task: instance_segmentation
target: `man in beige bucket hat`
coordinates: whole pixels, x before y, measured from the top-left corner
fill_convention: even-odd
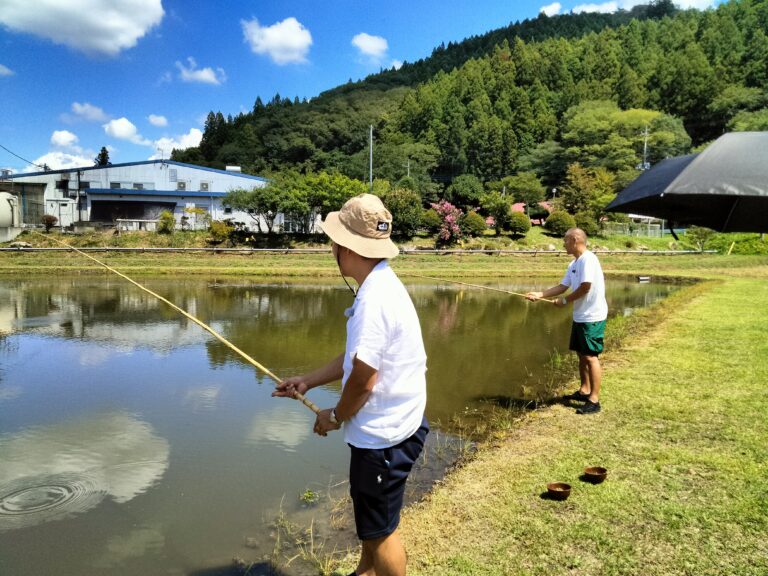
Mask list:
[[[348,319],[345,352],[324,366],[306,374],[285,379],[272,394],[291,398],[295,392],[304,394],[312,388],[341,379],[342,392],[336,407],[319,411],[313,431],[321,436],[343,427],[344,439],[350,447],[350,488],[358,537],[362,540],[361,556],[354,576],[404,576],[406,569],[406,553],[397,531],[406,480],[423,447],[429,429],[424,414],[426,402],[426,358],[418,316],[406,289],[388,265],[388,260],[399,253],[391,239],[392,217],[379,198],[370,194],[362,194],[349,200],[340,211],[329,213],[322,225],[323,231],[332,239],[332,250],[342,275],[353,277],[359,286],[353,306],[344,312]]]

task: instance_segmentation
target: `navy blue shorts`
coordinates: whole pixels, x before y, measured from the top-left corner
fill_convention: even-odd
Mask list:
[[[350,493],[353,503],[358,538],[362,540],[378,539],[392,533],[398,528],[406,481],[413,465],[421,453],[429,430],[428,422],[424,418],[421,427],[410,437],[393,447],[381,449],[364,449],[351,446],[350,471]]]

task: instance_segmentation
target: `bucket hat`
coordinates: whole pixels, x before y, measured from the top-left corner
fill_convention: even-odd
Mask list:
[[[321,224],[322,229],[336,244],[346,247],[362,256],[370,258],[394,258],[400,251],[390,238],[392,230],[392,216],[377,196],[367,193],[363,193],[348,200],[339,211],[329,213]]]

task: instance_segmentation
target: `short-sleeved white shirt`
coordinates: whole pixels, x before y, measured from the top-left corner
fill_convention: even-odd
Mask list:
[[[573,321],[581,323],[602,321],[607,318],[608,308],[605,293],[605,282],[600,262],[595,254],[588,250],[570,263],[560,284],[575,290],[584,282],[588,282],[592,285],[587,295],[573,302]]]
[[[381,449],[395,445],[411,436],[420,427],[426,404],[426,357],[418,316],[408,292],[384,259],[369,273],[358,292],[353,307],[348,311],[346,351],[344,356],[342,385],[346,384],[352,369],[354,357],[377,370],[376,382],[367,401],[355,415],[344,423],[344,440],[357,448]]]

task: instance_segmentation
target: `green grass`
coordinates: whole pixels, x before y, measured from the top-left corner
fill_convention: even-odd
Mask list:
[[[476,459],[456,472],[425,501],[407,512],[402,526],[411,562],[410,575],[598,574],[603,575],[645,574],[752,575],[768,573],[768,444],[768,388],[768,339],[768,286],[760,279],[733,279],[685,288],[639,318],[654,327],[624,340],[624,348],[606,355],[602,414],[588,417],[577,416],[572,409],[560,405],[533,412],[521,426],[479,451]],[[548,481],[567,481],[574,487],[570,498],[563,503],[539,498]],[[601,464],[609,469],[608,481],[597,486],[578,480],[584,466]]]

